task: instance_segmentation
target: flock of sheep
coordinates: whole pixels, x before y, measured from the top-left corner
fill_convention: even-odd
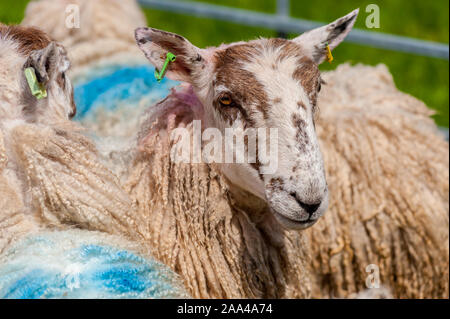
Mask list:
[[[79,30],[67,29],[59,12],[64,11],[65,1],[41,0],[29,4],[22,26],[12,27],[0,25],[0,254],[23,237],[46,230],[58,231],[75,228],[112,234],[139,245],[139,254],[154,257],[179,274],[189,294],[197,298],[347,298],[367,289],[368,265],[377,267],[381,284],[394,298],[448,298],[449,241],[449,147],[430,118],[431,112],[422,102],[397,90],[391,75],[385,66],[341,65],[334,71],[321,74],[325,84],[317,98],[318,110],[315,127],[322,154],[329,195],[329,208],[316,224],[305,230],[288,230],[273,218],[265,201],[232,183],[220,165],[177,163],[170,157],[170,132],[180,125],[192,130],[192,121],[202,116],[202,103],[195,97],[191,86],[183,85],[173,90],[165,100],[147,109],[139,128],[130,134],[127,147],[100,145],[86,135],[82,125],[71,120],[74,104],[68,74],[75,78],[86,68],[114,61],[143,60],[134,38],[134,30],[147,24],[134,0],[69,1],[81,5],[82,26]],[[37,101],[27,95],[22,76],[23,65],[30,65],[46,76],[48,98]],[[217,48],[197,51],[206,55]],[[249,50],[260,44],[248,41]],[[67,54],[73,65],[68,72]],[[65,47],[51,42],[50,38],[60,41]],[[44,30],[48,35],[35,30],[31,26]],[[170,49],[175,50],[180,43],[174,43]],[[115,125],[108,134],[121,128]]]

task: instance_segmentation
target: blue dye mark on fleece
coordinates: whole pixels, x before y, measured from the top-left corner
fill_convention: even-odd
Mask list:
[[[114,110],[120,103],[125,102],[129,104],[138,103],[143,97],[150,96],[160,99],[168,95],[170,88],[176,85],[176,81],[165,79],[159,83],[156,80],[154,74],[154,68],[148,65],[134,66],[117,65],[117,66],[104,70],[93,69],[84,83],[75,84],[74,95],[77,108],[77,115],[76,119],[81,119],[89,113],[101,107],[110,110]]]
[[[21,298],[34,299],[40,298],[45,292],[49,285],[55,285],[55,281],[56,277],[53,277],[44,270],[40,269],[33,269],[20,278],[11,285],[5,295],[2,296],[2,298],[6,298],[17,299]],[[52,283],[47,279],[49,278],[51,279]]]
[[[103,243],[94,244],[86,242],[105,241],[104,237],[96,238],[86,232],[70,232],[51,233],[28,238],[8,251],[6,261],[0,265],[0,298],[26,299],[43,298],[163,298],[186,297],[174,275],[167,267],[149,258],[144,258],[130,251],[109,246]],[[89,240],[79,240],[85,233]],[[43,241],[42,236],[51,240]],[[80,241],[85,243],[79,244],[75,244]]]

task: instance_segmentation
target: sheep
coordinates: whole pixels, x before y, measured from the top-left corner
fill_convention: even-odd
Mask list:
[[[425,104],[396,90],[391,77],[383,66],[375,68],[343,66],[323,77],[329,88],[320,99],[318,108],[322,110],[317,125],[332,197],[330,210],[318,224],[303,232],[309,239],[313,297],[348,297],[366,288],[367,267],[373,264],[379,268],[381,283],[391,288],[395,297],[419,298],[448,297],[448,144],[438,133]],[[245,99],[256,98],[261,104],[269,96],[273,105],[277,104],[284,88],[289,88],[289,80],[281,75],[290,72],[278,65],[277,75],[268,75],[270,57],[259,60],[254,56],[269,54],[271,45],[262,43],[279,43],[283,55],[288,45],[282,40],[262,40],[202,50],[196,48],[179,36],[158,30],[145,28],[136,30],[136,41],[153,65],[160,69],[167,50],[174,53],[181,62],[174,62],[167,77],[191,83],[191,87],[173,93],[150,111],[143,129],[138,138],[138,153],[127,189],[144,207],[142,215],[162,218],[148,221],[152,228],[148,232],[155,245],[159,242],[158,257],[182,274],[194,296],[213,296],[210,289],[222,281],[224,269],[207,285],[209,275],[205,260],[227,252],[212,253],[210,246],[221,242],[213,236],[196,243],[198,234],[213,229],[208,222],[207,202],[198,199],[205,191],[215,204],[220,202],[209,188],[211,183],[204,183],[196,165],[174,165],[168,157],[173,144],[164,140],[176,126],[192,128],[194,119],[203,119],[207,127],[233,127],[241,121],[250,126],[249,119],[257,120],[257,112],[268,105],[253,110],[239,100],[237,106],[247,111],[241,118],[218,108],[225,89],[225,101],[239,99],[243,87],[254,95]],[[257,228],[270,221],[272,235],[277,232],[261,198],[266,197],[272,212],[277,209],[270,200],[271,192],[261,195],[247,168],[234,171],[229,165],[207,166],[201,170],[208,172],[217,170],[234,205],[244,207],[247,215]],[[314,90],[308,92],[310,100],[298,102],[301,108],[313,107],[320,81],[309,84]],[[319,29],[305,33],[303,37],[314,43],[323,31]],[[253,73],[241,73],[236,69],[227,70],[219,66],[229,60],[236,67]],[[254,87],[255,79],[264,83],[267,91],[265,96]],[[193,244],[200,256],[183,257]],[[288,114],[288,105],[296,99],[286,94],[290,98],[284,104],[283,112]],[[307,67],[302,74],[305,79],[316,71]],[[212,82],[221,87],[222,93],[215,93]],[[288,254],[296,247],[284,244]],[[278,220],[285,227],[293,227],[284,220]],[[215,180],[217,172],[213,173],[206,181]],[[279,230],[288,239],[294,232],[287,233]],[[236,184],[252,194],[236,189]],[[278,79],[284,81],[282,86],[275,85]],[[307,47],[301,50],[307,54],[312,50]],[[300,84],[308,85],[304,78],[300,78]],[[197,246],[206,248],[204,255]],[[402,157],[393,159],[397,151]],[[203,267],[195,265],[197,258]],[[224,248],[231,240],[222,242]],[[205,212],[199,215],[199,206]],[[319,55],[318,63],[325,58]],[[287,268],[280,267],[279,274]],[[142,204],[143,199],[150,204]]]
[[[130,171],[125,188],[138,202],[138,214],[144,217],[147,229],[143,232],[147,245],[151,246],[153,255],[181,275],[188,290],[194,298],[287,298],[308,298],[310,294],[310,275],[307,267],[308,249],[302,233],[285,231],[272,217],[267,215],[267,207],[258,197],[231,185],[216,167],[204,164],[178,164],[171,159],[170,152],[172,143],[166,138],[170,133],[170,115],[174,109],[195,106],[186,104],[186,92],[176,91],[157,107],[156,113],[149,117],[147,124],[154,124],[141,133],[141,150],[130,164]],[[179,112],[180,122],[188,120],[192,116],[186,108],[186,119]],[[185,125],[192,128],[192,122]],[[168,132],[163,129],[167,124]]]
[[[177,56],[166,74],[170,78],[190,83],[187,87],[173,91],[169,97],[150,109],[138,137],[136,156],[130,167],[131,172],[125,187],[138,202],[139,214],[147,218],[145,235],[152,244],[154,255],[182,275],[186,286],[194,297],[309,297],[308,245],[303,238],[305,233],[289,231],[287,229],[304,229],[314,224],[326,210],[328,197],[322,158],[314,130],[314,117],[317,95],[322,81],[316,65],[326,58],[325,41],[333,50],[353,27],[358,9],[325,27],[311,31],[291,41],[279,39],[263,39],[205,50],[198,49],[181,36],[150,28],[136,29],[136,41],[152,64],[160,69],[168,50]],[[192,141],[182,139],[181,146],[170,138],[176,128],[185,127],[194,135],[195,120],[200,120],[205,127],[214,127],[223,132],[226,126],[245,130],[256,127],[270,127],[268,123],[278,128],[283,139],[279,144],[279,163],[274,172],[265,174],[260,148],[256,149],[255,164],[200,163],[178,163],[173,157],[173,146],[187,147]]]
[[[69,294],[73,297],[188,297],[177,276],[165,266],[153,259],[145,246],[139,245],[139,216],[134,216],[135,204],[121,187],[117,178],[100,162],[98,153],[93,142],[83,134],[82,128],[70,120],[76,113],[71,82],[66,73],[70,66],[65,48],[38,29],[26,27],[0,25],[0,129],[0,297],[63,297]],[[40,84],[45,88],[47,95],[41,99],[35,97],[28,86],[24,72],[24,68],[33,68]],[[81,276],[80,287],[72,287],[71,282],[62,280],[67,271]],[[89,278],[106,272],[109,277]]]
[[[59,225],[70,216],[72,223],[83,225],[88,220],[91,225],[96,224],[99,230],[109,228],[111,223],[117,224],[116,229],[126,233],[125,229],[132,225],[123,221],[130,218],[132,202],[120,187],[116,178],[98,161],[95,146],[69,118],[74,116],[76,109],[73,99],[73,90],[70,80],[64,75],[70,65],[65,49],[60,44],[53,42],[40,30],[15,26],[2,26],[0,30],[1,34],[1,48],[0,65],[4,65],[7,71],[3,73],[0,79],[3,100],[0,101],[0,123],[5,151],[2,157],[7,158],[6,167],[3,163],[3,175],[19,192],[21,201],[26,209],[34,208],[33,218],[42,220],[55,227]],[[47,87],[48,98],[38,100],[32,95],[27,85],[23,70],[27,67],[33,67],[39,80]],[[111,215],[112,219],[106,219],[105,215]]]

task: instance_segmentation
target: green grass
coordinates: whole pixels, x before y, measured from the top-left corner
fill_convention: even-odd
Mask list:
[[[330,22],[359,6],[360,15],[356,24],[357,28],[369,30],[365,26],[365,20],[368,14],[364,10],[369,3],[376,3],[380,8],[380,20],[381,28],[374,31],[394,34],[418,38],[426,40],[448,43],[449,35],[449,0],[435,0],[431,1],[415,0],[380,0],[376,1],[342,0],[301,1],[297,0],[291,0],[291,16],[324,22]],[[372,48],[343,42],[334,52],[335,61],[331,66],[325,63],[320,67],[324,70],[334,68],[340,63],[346,61],[375,65],[382,62],[387,65],[394,77],[397,87],[401,90],[421,99],[430,107],[437,111],[435,119],[438,124],[444,126],[449,127],[449,61]],[[216,45],[223,43],[241,40],[248,40],[259,36],[270,37],[276,36],[276,32],[260,28],[254,28],[238,25],[232,23],[203,18],[197,18],[153,10],[145,9],[148,24],[154,27],[181,34],[186,37],[194,44],[201,47]],[[196,0],[200,1],[269,13],[274,13],[276,9],[276,0]],[[22,19],[25,6],[28,1],[24,0],[0,1],[0,21],[5,23],[18,23]]]
[[[29,1],[27,0],[0,0],[0,22],[6,24],[15,24],[19,23],[23,19],[24,13],[26,6]]]

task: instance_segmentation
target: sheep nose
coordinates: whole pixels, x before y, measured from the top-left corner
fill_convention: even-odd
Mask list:
[[[319,207],[321,203],[322,202],[320,202],[313,204],[307,204],[303,202],[299,201],[297,201],[302,208],[308,213],[309,217],[311,217],[314,212],[316,212]]]
[[[303,201],[299,200],[296,194],[295,193],[291,193],[291,195],[296,201],[303,209],[309,216],[309,218],[315,213],[320,206],[321,204],[321,200],[317,201],[314,203],[306,203]]]

